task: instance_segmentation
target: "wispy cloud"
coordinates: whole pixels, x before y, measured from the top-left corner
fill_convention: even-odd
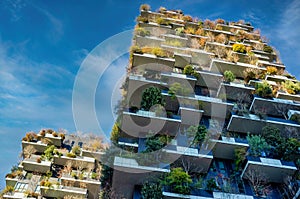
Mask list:
[[[14,21],[18,21],[21,17],[21,13],[22,9],[26,6],[26,4],[24,0],[3,0],[2,3],[4,7],[8,10],[11,15],[11,20]]]

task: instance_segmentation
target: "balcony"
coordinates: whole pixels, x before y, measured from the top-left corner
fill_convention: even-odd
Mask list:
[[[253,52],[257,57],[257,55],[269,57],[270,62],[271,61],[275,59],[276,57],[275,53],[270,53],[259,50],[254,50],[250,51]]]
[[[166,134],[174,136],[176,134],[181,123],[181,119],[179,116],[175,115],[169,116],[170,117],[164,116],[160,116],[155,113],[156,112],[144,111],[140,110],[135,113],[134,112],[124,111],[122,117],[122,127],[121,129],[131,135],[137,137],[139,137],[140,133],[147,133],[150,131],[157,133]]]
[[[163,81],[167,83],[167,85],[170,85],[177,82],[181,84],[186,84],[188,82],[192,89],[193,87],[194,89],[195,84],[197,80],[194,76],[177,73],[169,72],[162,72],[161,74],[161,78],[165,80]]]
[[[134,53],[133,56],[133,67],[140,66],[148,64],[159,65],[170,67],[174,67],[175,61],[175,59],[171,58],[166,58],[158,57],[154,55],[150,54],[140,54]],[[159,67],[158,70],[160,70]]]
[[[287,113],[290,109],[300,111],[300,103],[295,102],[291,100],[280,99],[278,98],[268,99],[257,97],[255,97],[251,105],[250,110],[251,112],[255,111],[255,109],[259,109],[257,110],[263,109],[265,112],[265,114],[276,117],[283,117],[283,113]]]
[[[71,161],[72,165],[81,165],[82,168],[94,168],[95,166],[95,158],[80,156],[78,156],[74,158],[69,157],[65,156],[62,156],[60,157],[56,155],[54,157],[54,164],[62,166],[68,165],[66,164]]]
[[[247,86],[241,83],[229,82],[231,83],[221,83],[221,84],[218,91],[217,95],[218,97],[222,97],[224,95],[227,100],[231,100],[235,101],[242,96],[241,95],[241,94],[245,94],[250,97],[251,95],[252,97],[252,92],[255,91],[255,88],[250,86]]]
[[[29,146],[32,146],[36,151],[37,152],[39,153],[43,153],[47,147],[47,144],[42,143],[41,141],[33,142],[22,141],[22,150],[24,151],[25,148]]]
[[[287,80],[294,82],[299,82],[298,80],[294,79],[289,79],[288,77],[281,75],[266,75],[265,79],[270,81],[279,82],[283,82]]]
[[[232,115],[226,130],[237,132],[246,133],[259,134],[264,126],[269,125],[276,127],[282,131],[283,131],[288,127],[295,129],[300,132],[300,125],[296,124],[296,122],[291,121],[278,118],[268,117],[264,119],[260,119],[257,115],[252,114],[248,114],[243,116],[236,115]]]
[[[244,179],[247,172],[251,170],[255,170],[260,172],[265,175],[269,182],[282,183],[287,176],[293,176],[297,169],[293,162],[287,162],[275,159],[258,157],[250,157],[246,158],[248,159],[247,163],[241,175]]]
[[[45,134],[45,138],[47,138],[51,140],[52,144],[56,146],[57,147],[61,147],[63,139],[62,141],[62,138],[60,136],[56,137],[51,134],[47,133]]]
[[[19,167],[26,171],[36,172],[45,173],[50,170],[52,163],[49,161],[41,161],[40,163],[36,160],[40,158],[40,156],[35,155],[31,155],[31,157],[30,158],[26,158],[20,163]]]
[[[222,83],[223,77],[221,74],[217,73],[215,73],[207,71],[198,71],[198,73],[200,76],[197,81],[196,85],[198,85],[202,87],[207,87],[209,89],[217,90],[220,86],[221,81]]]
[[[243,63],[238,62],[236,63],[226,61],[218,59],[213,59],[211,63],[210,70],[210,71],[219,73],[224,74],[225,71],[228,70],[232,71],[236,76],[238,78],[243,79],[244,77],[243,71],[248,68],[255,69],[257,69],[261,71],[266,71],[266,68],[260,67],[258,67],[254,65]]]
[[[44,196],[42,197],[60,198],[64,198],[65,196],[69,196],[78,197],[87,198],[88,193],[87,189],[74,187],[58,185],[54,185],[53,188],[50,188],[42,186],[40,188],[41,194]]]
[[[100,161],[101,157],[104,153],[103,151],[94,151],[86,150],[82,149],[82,156],[87,157],[93,158],[97,160],[98,161]]]
[[[286,67],[282,64],[274,63],[267,61],[258,60],[257,64],[263,67],[266,67],[271,66],[277,68],[279,70],[284,70],[285,68]]]
[[[239,23],[235,23],[234,26],[237,26],[242,28],[247,29],[248,32],[252,32],[254,29],[254,27],[250,25],[243,24]]]
[[[178,53],[174,53],[175,62],[174,66],[184,69],[185,66],[191,63],[192,57],[191,55]]]
[[[164,42],[166,41],[164,39],[152,36],[142,36],[136,35],[135,39],[136,41],[136,45],[142,47],[146,46],[151,47],[158,47]]]
[[[238,26],[232,25],[221,24],[217,24],[216,28],[217,26],[217,28],[220,27],[221,27],[223,31],[229,31],[233,30],[235,32],[239,30],[243,30],[246,31],[249,29]]]
[[[285,99],[287,100],[291,100],[295,101],[300,102],[300,94],[296,95],[290,94],[286,92],[280,91],[278,91],[276,95],[276,98]]]
[[[230,137],[226,137],[222,136],[220,140],[214,140],[216,139],[210,140],[215,144],[214,147],[213,153],[215,158],[230,159],[232,160],[235,159],[235,154],[234,156],[235,150],[236,149],[241,148],[245,148],[246,150],[249,146],[248,143],[246,139],[234,138]]]

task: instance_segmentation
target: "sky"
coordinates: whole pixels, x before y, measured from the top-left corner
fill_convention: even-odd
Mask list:
[[[64,129],[68,132],[78,131],[85,132],[99,131],[97,128],[89,128],[89,117],[84,115],[87,125],[77,125],[73,116],[72,107],[78,106],[82,109],[87,108],[79,103],[73,103],[72,94],[81,71],[87,71],[83,64],[90,64],[99,67],[109,66],[93,84],[95,88],[92,93],[86,94],[83,90],[81,97],[94,97],[94,104],[90,108],[95,109],[95,114],[103,132],[108,135],[114,119],[113,110],[111,103],[118,95],[118,87],[125,73],[128,55],[124,54],[116,54],[115,47],[104,45],[115,39],[115,35],[134,28],[135,20],[139,13],[139,6],[143,3],[149,4],[153,11],[163,6],[169,9],[181,9],[186,13],[204,20],[222,18],[228,21],[236,21],[240,19],[250,22],[257,28],[270,40],[270,44],[280,51],[281,60],[286,66],[288,71],[300,79],[300,66],[299,62],[300,52],[300,1],[296,0],[254,0],[250,1],[246,0],[162,0],[152,1],[94,0],[53,0],[49,1],[31,0],[0,0],[0,142],[0,190],[5,186],[4,176],[19,160],[19,154],[21,150],[21,140],[25,133],[31,131],[38,132],[41,128]],[[96,56],[98,51],[91,52],[97,48],[105,51],[102,58]],[[124,40],[124,46],[131,44],[127,36]],[[85,85],[89,86],[93,79],[86,78]]]

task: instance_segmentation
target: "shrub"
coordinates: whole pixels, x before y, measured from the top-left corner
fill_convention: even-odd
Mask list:
[[[214,22],[207,19],[203,22],[205,23],[203,24],[205,28],[214,29],[215,29],[215,25],[216,26]]]
[[[232,72],[228,70],[227,69],[224,73],[224,78],[226,82],[230,82],[234,81],[236,77],[233,73],[234,72]]]
[[[195,28],[191,27],[187,27],[187,29],[185,31],[186,34],[195,34],[196,31]]]
[[[286,91],[290,94],[296,94],[300,92],[300,83],[298,82],[296,83],[292,81],[288,80],[286,80],[286,81],[282,83],[282,85]]]
[[[58,134],[55,132],[54,132],[51,134],[55,137],[58,137]]]
[[[165,43],[168,45],[178,47],[182,47],[183,45],[180,41],[176,40],[169,40]]]
[[[273,48],[267,45],[264,45],[263,50],[265,52],[269,53],[273,53]]]
[[[138,22],[148,23],[149,21],[147,17],[138,16],[136,19],[137,23]]]
[[[72,153],[73,153],[78,156],[79,156],[81,152],[81,148],[78,146],[74,146],[72,149]]]
[[[178,36],[184,36],[185,31],[183,27],[179,28],[176,28],[175,30],[175,34]]]
[[[135,34],[145,37],[143,36],[150,36],[150,31],[143,29],[145,28],[139,27],[135,29]]]
[[[221,24],[225,24],[225,20],[221,19],[217,19],[216,22],[216,23]]]
[[[159,105],[164,105],[164,100],[160,89],[156,87],[152,86],[143,91],[142,96],[141,104],[141,108],[147,111],[149,111],[151,107],[158,104]]]
[[[70,152],[66,154],[66,156],[72,158],[76,158],[76,154],[75,154],[71,152]]]
[[[183,74],[187,75],[191,75],[197,78],[198,80],[199,76],[199,73],[197,73],[192,65],[187,65],[184,67]]]
[[[193,18],[189,15],[186,15],[182,17],[182,20],[186,22],[193,22]]]
[[[130,49],[132,53],[142,54],[143,53],[141,48],[138,46],[131,46],[131,49]]]
[[[149,7],[151,6],[147,4],[143,4],[140,6],[140,10],[143,11],[148,11],[152,8]]]
[[[197,146],[201,144],[205,139],[207,135],[208,132],[206,126],[204,125],[199,125],[197,126],[190,126],[187,130],[187,137],[188,135],[189,139],[192,138],[192,143],[190,143],[194,146]]]
[[[206,185],[206,189],[209,191],[213,191],[214,189],[218,188],[214,179],[212,178],[208,180]]]
[[[40,157],[39,157],[36,159],[37,163],[41,163],[41,161],[42,161]]]
[[[219,35],[215,37],[215,40],[216,42],[224,44],[225,43],[228,41],[227,36],[226,38],[225,34],[219,34]]]
[[[189,88],[189,87],[185,85],[181,85],[181,84],[177,82],[172,84],[171,85],[169,89],[168,94],[172,95],[171,96],[171,98],[173,98],[177,95],[186,96],[188,96],[193,93],[192,92],[191,88]]]
[[[162,13],[168,10],[164,7],[160,7],[159,10],[160,13]]]
[[[273,94],[273,92],[272,87],[266,82],[268,81],[263,81],[263,83],[256,83],[255,86],[255,94],[256,94],[261,97],[266,98],[271,98]]]
[[[204,30],[202,28],[198,28],[195,33],[196,35],[200,35],[204,36]]]
[[[65,138],[65,134],[63,133],[59,133],[59,135],[58,136],[62,138],[63,141]]]
[[[44,137],[46,133],[46,129],[45,131],[44,129],[40,131],[39,134]]]
[[[267,69],[267,74],[272,75],[276,75],[278,71],[276,67],[269,66],[265,69]]]
[[[3,189],[2,194],[10,193],[14,191],[14,187],[10,186],[6,186],[4,190]]]
[[[157,56],[158,57],[167,57],[167,55],[166,51],[159,47],[153,47],[151,51],[151,54],[153,54]]]
[[[181,168],[173,168],[167,177],[166,176],[165,183],[169,186],[170,186],[175,193],[184,194],[189,194],[190,192],[192,181],[191,176]]]
[[[160,183],[153,183],[145,182],[147,183],[143,184],[141,192],[142,196],[142,199],[159,199],[163,198],[162,191],[162,187]]]
[[[265,152],[263,153],[269,152],[267,151],[271,148],[270,146],[266,141],[266,140],[259,135],[260,136],[256,135],[249,136],[248,134],[247,138],[250,148],[250,155],[255,156],[261,156],[262,153]]]
[[[296,113],[292,115],[290,119],[291,120],[297,122],[299,125],[300,123],[300,114],[299,114]]]
[[[243,44],[237,43],[236,43],[232,46],[232,50],[235,52],[242,53],[246,53],[247,51],[246,52],[246,48]]]
[[[168,21],[165,19],[161,17],[159,17],[156,19],[156,23],[160,25],[169,25],[170,24],[169,21]]]

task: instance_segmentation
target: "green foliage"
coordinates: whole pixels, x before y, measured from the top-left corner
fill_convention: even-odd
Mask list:
[[[256,94],[261,97],[266,98],[271,98],[273,96],[273,92],[272,88],[268,83],[267,81],[263,81],[263,83],[256,83],[255,86],[255,94]]]
[[[148,23],[149,21],[147,17],[138,16],[136,19],[137,23],[138,22]]]
[[[142,94],[141,107],[143,109],[147,111],[149,111],[152,106],[156,105],[160,105],[164,106],[164,100],[160,89],[156,87],[152,86],[150,87],[145,89]]]
[[[292,81],[286,80],[286,81],[282,83],[282,85],[286,90],[289,94],[298,94],[300,91],[300,82],[296,82],[298,83]]]
[[[142,4],[140,7],[140,10],[143,11],[149,11],[151,9],[150,5],[146,4]]]
[[[160,25],[168,25],[171,23],[169,21],[161,17],[159,17],[156,19],[156,23]]]
[[[131,46],[130,51],[133,53],[142,54],[143,53],[141,48],[138,46]]]
[[[214,179],[212,178],[208,180],[206,185],[206,189],[209,191],[212,191],[216,189],[217,188],[218,188]]]
[[[110,135],[110,139],[113,144],[116,145],[118,144],[118,140],[120,136],[120,132],[119,125],[117,122],[113,125],[112,130]]]
[[[299,150],[300,146],[300,142],[295,138],[289,138],[286,142],[284,147],[285,151],[284,152],[283,159],[287,161],[292,161],[296,162],[299,161],[300,157],[300,152]]]
[[[187,130],[187,135],[188,137],[193,139],[191,144],[195,146],[197,146],[201,144],[205,139],[207,135],[208,132],[206,126],[204,125],[199,125],[197,126],[190,126]]]
[[[142,197],[142,199],[161,199],[163,197],[162,192],[162,187],[160,183],[152,183],[146,182],[143,186],[141,191]]]
[[[175,193],[184,194],[189,194],[191,189],[192,180],[190,175],[184,171],[183,170],[182,168],[173,168],[165,180],[166,185],[170,186]]]
[[[192,65],[187,65],[184,67],[183,74],[187,75],[191,75],[197,78],[198,79],[200,75],[198,74],[200,73],[197,73]]]
[[[269,144],[268,144],[264,138],[259,135],[251,135],[253,136],[248,135],[247,138],[250,148],[250,155],[255,156],[260,156],[262,153],[263,152],[267,153],[270,148],[271,148]]]
[[[2,192],[1,191],[0,197],[3,198],[1,196],[5,194],[10,193],[14,191],[14,187],[12,186],[6,186]]]
[[[242,53],[246,53],[247,51],[246,52],[246,48],[243,44],[237,43],[236,43],[232,46],[232,50],[235,52]]]
[[[44,156],[43,157],[47,160],[49,161],[53,159],[54,151],[56,148],[54,145],[49,145],[51,146],[48,146],[44,152]]]
[[[290,119],[292,121],[294,121],[298,123],[299,125],[300,123],[300,114],[295,113],[295,114],[292,115]]]
[[[262,128],[262,136],[272,148],[273,148],[272,153],[278,157],[282,156],[284,148],[285,143],[285,139],[281,136],[281,133],[279,129],[275,127],[268,125]]]
[[[184,28],[185,27],[180,27],[182,28],[176,28],[175,30],[175,34],[178,36],[184,36],[185,31]]]
[[[145,28],[139,27],[135,29],[135,34],[145,37],[143,36],[150,36],[150,31],[148,30],[143,29]]]
[[[166,41],[166,44],[172,46],[178,47],[182,47],[183,45],[180,41],[173,39],[175,40],[170,40]]]
[[[46,173],[46,177],[49,179],[52,175],[52,173],[49,169]]]
[[[241,169],[241,166],[245,159],[247,153],[247,149],[242,147],[241,148],[237,148],[234,150],[235,164],[235,170],[238,171]]]
[[[67,153],[66,156],[72,158],[76,158],[76,154],[75,154],[71,152],[69,153]]]
[[[273,48],[267,45],[264,45],[263,50],[265,52],[269,53],[273,53]]]
[[[156,136],[152,136],[147,138],[145,143],[146,147],[146,152],[151,152],[159,150],[164,147],[167,143],[169,143],[171,139],[170,140],[170,136],[166,135],[154,135]]]
[[[236,77],[233,73],[232,71],[228,70],[227,69],[224,73],[224,78],[226,82],[230,82],[234,81]]]
[[[78,146],[73,146],[72,151],[72,153],[78,156],[79,156],[81,152],[81,148],[77,145]]]
[[[151,51],[151,54],[156,55],[158,57],[167,57],[168,56],[166,51],[159,47],[153,47]]]
[[[172,84],[171,85],[169,89],[168,94],[170,94],[173,99],[174,99],[176,95],[184,96],[188,96],[192,94],[192,89],[184,85],[181,85],[181,84],[177,82]]]

